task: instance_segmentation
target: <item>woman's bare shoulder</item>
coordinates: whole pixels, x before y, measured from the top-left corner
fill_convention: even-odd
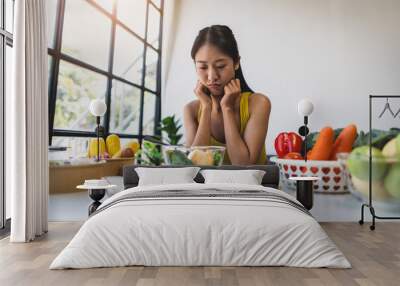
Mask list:
[[[189,102],[185,105],[184,110],[189,112],[192,116],[195,116],[199,110],[200,102],[198,99],[196,99]]]
[[[265,95],[261,93],[253,93],[249,98],[249,107],[251,111],[256,109],[261,108],[264,110],[270,111],[271,107],[271,102],[267,95]]]

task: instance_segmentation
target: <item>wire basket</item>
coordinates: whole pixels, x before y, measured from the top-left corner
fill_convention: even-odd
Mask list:
[[[296,190],[296,182],[288,179],[291,177],[318,177],[321,179],[314,182],[313,189],[314,187],[314,192],[320,193],[339,194],[348,193],[349,191],[347,186],[343,169],[340,163],[337,161],[307,160],[307,162],[301,160],[281,159],[277,157],[273,157],[269,160],[276,163],[280,171],[280,184],[284,189]]]

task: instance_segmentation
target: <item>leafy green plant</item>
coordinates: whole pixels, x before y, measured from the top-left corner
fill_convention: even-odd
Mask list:
[[[157,135],[151,136],[145,136],[143,141],[141,150],[137,154],[140,159],[141,164],[152,165],[160,165],[164,162],[163,157],[161,150],[161,145],[178,145],[183,135],[178,132],[182,128],[182,124],[180,124],[180,120],[175,118],[175,115],[170,116],[164,117],[157,128],[162,134],[166,134],[166,136],[161,136]]]
[[[183,135],[178,133],[180,128],[182,127],[182,126],[179,119],[175,119],[175,113],[174,115],[163,118],[159,127],[157,128],[163,132],[167,133],[167,143],[171,145],[178,145],[180,140],[181,139]]]
[[[144,140],[142,143],[142,147],[136,154],[136,155],[141,164],[148,165],[154,165],[158,166],[162,164],[163,162],[163,157],[159,147],[156,143]]]
[[[182,126],[182,124],[180,124],[180,120],[175,118],[175,115],[171,115],[173,116],[168,116],[162,119],[160,123],[157,127],[158,130],[162,132],[162,135],[166,133],[166,136],[161,136],[157,135],[151,136],[145,136],[145,140],[161,145],[182,145],[178,143],[181,139],[183,135],[179,133],[178,133],[180,129]]]
[[[371,134],[372,140],[371,145],[379,149],[383,149],[383,148],[387,142],[394,138],[400,133],[400,129],[398,128],[393,127],[388,130],[384,130],[374,129],[371,130]],[[353,148],[369,144],[369,132],[360,131],[358,135],[357,139],[353,145]]]

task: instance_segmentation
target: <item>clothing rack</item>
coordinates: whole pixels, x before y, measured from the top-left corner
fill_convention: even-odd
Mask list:
[[[370,230],[375,230],[375,219],[388,219],[393,220],[400,219],[400,217],[385,217],[377,215],[373,206],[372,193],[372,143],[371,145],[372,139],[372,103],[373,99],[386,99],[386,103],[384,111],[386,111],[387,107],[389,103],[388,102],[389,98],[400,98],[400,95],[369,95],[369,200],[368,204],[364,202],[361,207],[361,219],[358,221],[361,226],[364,222],[364,209],[365,207],[369,208],[372,218],[372,225],[370,225]],[[381,118],[384,113],[382,112],[379,118]],[[390,113],[395,117],[391,111]],[[399,113],[397,111],[396,115]]]

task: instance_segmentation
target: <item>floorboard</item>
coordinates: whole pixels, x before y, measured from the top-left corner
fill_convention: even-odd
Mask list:
[[[128,285],[145,286],[214,285],[244,286],[283,285],[367,285],[385,286],[399,285],[398,274],[400,270],[400,222],[378,222],[376,231],[370,231],[368,224],[361,226],[355,223],[320,223],[326,232],[342,251],[352,264],[353,269],[316,269],[281,267],[129,267],[76,270],[49,270],[48,267],[57,254],[64,248],[81,226],[82,222],[51,222],[47,234],[31,243],[10,243],[8,238],[0,239],[0,285],[4,286],[31,285],[55,285],[59,286],[88,285]]]

